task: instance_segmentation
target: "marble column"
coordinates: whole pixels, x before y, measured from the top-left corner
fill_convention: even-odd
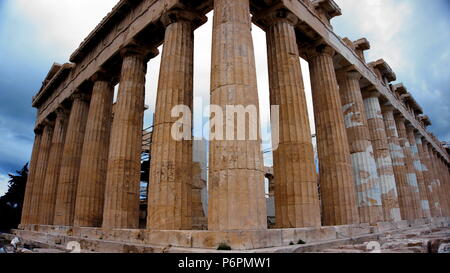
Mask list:
[[[430,209],[425,182],[423,171],[425,170],[425,166],[421,163],[418,146],[416,142],[415,132],[414,131],[415,129],[410,123],[407,128],[407,134],[409,143],[410,143],[413,162],[413,166],[416,174],[419,190],[420,204],[421,204],[420,208],[422,211],[422,218],[430,218],[431,216]]]
[[[317,135],[317,142],[319,165],[319,179],[322,201],[323,225],[327,226],[340,225],[346,225],[359,223],[359,217],[356,192],[349,147],[348,142],[338,85],[333,62],[333,58],[335,51],[329,46],[322,45],[314,49],[308,55],[311,77],[312,92]]]
[[[61,162],[61,168],[59,177],[55,210],[54,221],[54,225],[63,226],[72,226],[74,217],[75,202],[78,180],[81,161],[81,156],[83,145],[88,112],[89,112],[89,96],[80,92],[76,92],[72,97],[73,103],[69,119],[64,148],[63,156]]]
[[[57,109],[56,114],[57,115],[56,119],[49,157],[47,170],[45,176],[43,191],[43,197],[39,207],[39,212],[40,224],[47,225],[53,225],[57,191],[58,183],[62,160],[66,134],[68,121],[68,111],[63,107]]]
[[[36,165],[34,185],[32,195],[30,209],[30,220],[31,224],[41,224],[41,220],[39,216],[40,207],[43,196],[43,191],[45,179],[45,176],[49,162],[48,161],[51,148],[53,134],[54,128],[54,121],[45,120],[42,138],[40,146],[40,150],[38,160]]]
[[[395,117],[396,126],[398,131],[400,145],[404,151],[405,159],[407,185],[411,193],[411,197],[413,210],[413,218],[409,220],[419,219],[423,217],[421,202],[420,199],[419,188],[416,175],[412,153],[411,145],[408,139],[406,128],[405,119],[401,114],[397,114]]]
[[[26,225],[31,224],[30,220],[31,202],[35,180],[35,172],[40,150],[40,146],[42,138],[42,128],[40,127],[35,130],[35,136],[32,153],[29,165],[29,169],[24,198],[22,210],[21,225]]]
[[[442,168],[440,166],[440,160],[438,154],[436,150],[433,150],[432,153],[433,162],[437,179],[437,185],[441,210],[442,216],[448,216],[448,210],[449,210],[447,202],[447,194],[445,187],[445,177],[444,177]]]
[[[145,85],[145,79],[148,56],[148,50],[140,47],[127,47],[121,51],[123,59],[121,75],[117,100],[112,127],[109,152],[102,227],[107,228],[126,228],[135,229],[139,227],[140,185],[141,172],[141,153],[144,107]],[[156,56],[157,52],[156,49],[148,49],[152,51],[152,56]]]
[[[114,90],[111,80],[108,76],[101,72],[94,76],[93,81],[94,82],[88,116],[83,145],[75,206],[74,226],[89,227],[100,227],[102,223],[103,213],[104,194],[105,188],[107,169],[109,148]]]
[[[438,216],[436,217],[440,217],[444,216],[440,195],[440,186],[439,188],[440,183],[440,179],[436,169],[434,156],[433,149],[432,145],[429,143],[426,144],[429,157],[430,167],[431,180],[430,189],[433,195],[433,200],[434,206],[436,213]]]
[[[389,144],[384,122],[379,98],[380,94],[378,91],[372,92],[364,92],[364,105],[371,141],[373,147],[377,170],[380,179],[381,197],[384,220],[389,222],[401,220],[401,216],[396,183],[392,159],[389,148]]]
[[[410,220],[414,219],[414,215],[412,201],[412,193],[407,181],[405,158],[405,154],[403,149],[400,143],[399,136],[396,124],[394,117],[394,108],[390,105],[386,105],[382,107],[383,120],[385,124],[385,128],[388,140],[389,149],[392,161],[398,196],[399,204],[401,215],[403,220]]]
[[[384,220],[382,206],[380,182],[372,144],[360,86],[359,82],[361,75],[356,71],[339,71],[337,75],[340,93],[345,125],[347,133],[353,171],[355,181],[360,221],[362,223],[366,223],[375,224]]]
[[[249,0],[214,0],[214,16],[212,41],[211,104],[221,107],[221,114],[234,116],[221,125],[215,112],[212,116],[219,124],[212,128],[211,135],[217,134],[210,142],[209,189],[208,230],[254,230],[267,228],[267,223],[264,182],[264,167],[261,149],[261,138],[259,124],[259,105],[256,78],[255,58],[252,38]],[[236,131],[234,114],[227,106],[240,106],[251,111],[250,119],[238,128],[241,132],[245,129],[245,137],[231,136]],[[223,134],[218,133],[219,127],[223,128]],[[225,132],[230,135],[230,138],[225,138]]]
[[[440,157],[439,162],[442,176],[443,190],[443,192],[442,190],[445,200],[446,206],[444,212],[445,210],[445,214],[447,217],[450,216],[450,196],[449,179],[448,168],[444,162],[444,158]]]
[[[192,152],[192,116],[172,116],[172,110],[178,106],[184,106],[191,114],[193,110],[193,70],[194,38],[194,19],[200,18],[195,14],[187,11],[171,11],[161,18],[166,28],[159,77],[157,98],[153,129],[148,200],[147,229],[156,230],[187,230],[192,229],[192,182],[193,178],[192,167],[193,163]],[[186,133],[180,138],[171,134],[174,128]],[[202,18],[202,22],[206,22],[206,18]],[[184,113],[180,115],[187,115],[190,113]]]
[[[430,158],[428,152],[427,143],[425,139],[418,133],[415,134],[415,139],[418,149],[420,159],[423,168],[422,171],[424,179],[425,191],[430,209],[430,217],[441,217],[439,208],[435,206],[436,201],[435,200],[432,184],[433,182],[432,166],[430,164]]]
[[[279,141],[278,148],[273,151],[274,163],[274,176],[277,177],[275,184],[275,198],[276,224],[278,228],[316,227],[321,225],[320,208],[316,168],[314,162],[314,154],[303,79],[302,74],[299,54],[294,27],[298,20],[296,16],[290,13],[276,11],[267,15],[264,19],[266,23],[267,46],[269,70],[270,98],[271,105],[279,106],[280,115],[279,122]]]

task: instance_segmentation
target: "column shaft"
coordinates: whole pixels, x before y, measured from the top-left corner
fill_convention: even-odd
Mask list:
[[[42,138],[42,130],[40,129],[35,131],[35,136],[32,153],[29,165],[29,169],[24,198],[22,210],[21,224],[24,225],[31,224],[30,220],[31,202],[35,180],[35,175],[36,167],[40,151],[40,146]]]
[[[267,31],[267,45],[269,69],[270,97],[271,105],[279,106],[280,115],[279,122],[279,141],[278,148],[273,151],[274,160],[275,192],[276,226],[280,228],[295,228],[320,226],[321,222],[316,169],[314,162],[314,155],[304,86],[296,37],[293,22],[290,18],[277,18],[273,16],[269,18],[272,23]]]
[[[433,198],[435,209],[439,212],[439,216],[444,216],[443,206],[440,195],[440,186],[439,188],[440,183],[440,179],[436,165],[433,148],[431,144],[429,144],[428,149],[428,153],[430,157],[430,164],[432,171],[431,170],[432,176],[432,181],[431,186],[434,198]]]
[[[36,165],[35,178],[32,196],[31,201],[30,218],[31,224],[41,224],[41,221],[39,213],[41,204],[43,197],[43,191],[46,171],[48,166],[48,162],[52,141],[53,132],[54,128],[54,123],[47,122],[43,130],[43,133],[38,160]]]
[[[73,97],[73,103],[69,119],[64,148],[58,185],[54,219],[54,225],[65,226],[72,226],[74,217],[75,201],[78,181],[84,137],[89,107],[89,98],[84,94],[77,93]]]
[[[322,201],[323,217],[323,225],[346,225],[359,223],[359,218],[356,193],[351,161],[350,153],[338,85],[333,62],[334,51],[329,46],[321,46],[314,51],[310,59],[310,63],[312,91],[316,125],[318,154],[320,171],[319,172],[319,178]]]
[[[432,152],[434,160],[435,170],[436,175],[437,179],[437,185],[441,210],[442,216],[448,216],[448,210],[447,197],[448,193],[446,192],[445,183],[445,176],[443,175],[443,171],[441,167],[440,166],[440,160],[436,151],[434,149]]]
[[[426,190],[428,195],[428,199],[430,207],[430,212],[432,217],[441,217],[441,213],[439,205],[439,200],[436,196],[434,185],[435,184],[435,180],[433,167],[431,163],[431,158],[429,154],[428,147],[428,141],[420,139],[418,135],[416,135],[416,142],[419,143],[419,139],[422,144],[418,145],[420,157],[421,157],[421,161],[425,166],[423,174],[425,180]]]
[[[60,108],[57,112],[57,116],[53,136],[45,179],[43,191],[43,196],[39,211],[40,224],[47,225],[52,225],[54,220],[54,216],[58,183],[63,153],[68,121],[68,115],[66,110]]]
[[[139,222],[140,188],[141,154],[145,88],[146,61],[142,53],[129,51],[124,54],[119,89],[112,127],[109,152],[108,169],[105,192],[105,197],[102,226],[105,228],[139,228]]]
[[[412,205],[414,214],[412,220],[422,218],[423,216],[418,183],[414,165],[413,155],[410,142],[409,142],[406,129],[405,119],[399,115],[395,115],[396,126],[398,131],[399,139],[400,144],[404,152],[405,158],[406,173],[407,185],[409,187],[411,194]]]
[[[152,141],[152,151],[150,169],[150,182],[148,207],[147,228],[155,230],[185,230],[192,229],[192,191],[191,187],[192,181],[192,117],[172,117],[171,113],[174,107],[181,105],[192,112],[193,98],[193,63],[194,41],[193,27],[191,22],[180,18],[181,19],[168,25],[166,29],[160,71]],[[186,133],[181,139],[177,139],[172,133],[173,127]]]
[[[382,205],[384,220],[387,221],[401,221],[401,216],[396,183],[391,155],[389,149],[389,145],[383,117],[378,92],[367,94],[364,99],[365,112],[366,114],[370,136],[373,147],[375,160],[376,160],[377,172],[380,178],[380,182]]]
[[[109,147],[114,89],[111,83],[105,79],[101,79],[94,82],[83,144],[82,153],[75,206],[74,226],[91,227],[100,227],[102,222],[104,197],[107,170]]]
[[[384,220],[383,213],[381,195],[380,180],[377,171],[377,166],[375,161],[373,148],[370,137],[367,120],[365,113],[363,100],[359,80],[361,77],[358,72],[342,72],[338,73],[338,80],[340,91],[342,107],[350,151],[353,173],[355,181],[360,219],[360,223],[367,223],[374,224]]]
[[[388,139],[389,149],[392,161],[397,190],[400,209],[401,215],[403,220],[410,220],[414,219],[414,215],[412,201],[412,193],[407,181],[406,171],[405,156],[403,148],[400,144],[398,131],[394,117],[394,107],[383,107],[382,112],[386,131]]]
[[[252,39],[249,0],[214,0],[214,9],[211,84],[211,104],[221,107],[221,114],[234,115],[222,125],[218,119],[216,112],[213,115],[224,132],[231,134],[236,133],[237,129],[245,131],[245,137],[240,140],[235,136],[225,139],[225,135],[214,137],[210,142],[209,189],[208,229],[213,230],[245,230],[266,229],[267,223],[264,182],[264,170],[259,127],[259,108],[254,51]],[[227,106],[242,106],[251,112],[249,120],[239,127],[235,126],[234,111],[229,110]],[[210,133],[217,132],[217,127]]]
[[[408,126],[407,130],[408,140],[411,146],[412,157],[413,161],[413,166],[416,173],[417,181],[419,189],[420,204],[421,204],[420,208],[422,211],[422,218],[430,218],[431,216],[429,203],[427,194],[427,190],[425,185],[425,181],[423,173],[425,167],[422,163],[420,159],[418,144],[416,143],[416,139],[414,131],[414,127]]]

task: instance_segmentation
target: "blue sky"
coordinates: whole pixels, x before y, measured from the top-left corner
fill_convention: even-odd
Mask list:
[[[6,189],[7,174],[19,169],[29,160],[33,141],[33,129],[36,112],[31,106],[31,97],[36,93],[53,62],[64,63],[79,44],[115,4],[116,0],[0,0],[0,196]],[[450,140],[449,122],[450,118],[450,89],[450,0],[336,0],[342,9],[343,16],[333,19],[334,30],[342,37],[349,37],[352,41],[365,36],[371,42],[372,48],[367,55],[367,59],[371,61],[383,58],[391,65],[398,77],[398,82],[403,82],[432,119],[433,125],[430,129],[442,140]],[[195,79],[195,95],[207,102],[209,89],[211,20],[196,32]],[[258,73],[258,83],[261,101],[263,130],[269,129],[267,111],[269,106],[267,64],[264,32],[255,27],[253,32]],[[146,102],[151,108],[145,115],[145,124],[150,125],[155,102],[159,64],[159,57],[150,62],[147,77]],[[307,63],[302,63],[308,98],[310,93]],[[312,107],[309,98],[309,109],[312,127],[313,123]],[[270,165],[270,154],[267,160]]]

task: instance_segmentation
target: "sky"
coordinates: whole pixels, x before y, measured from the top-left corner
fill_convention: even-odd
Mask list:
[[[20,169],[30,158],[34,136],[33,132],[36,110],[31,107],[31,98],[38,90],[53,62],[64,63],[83,40],[118,1],[110,0],[0,0],[0,197],[7,189],[8,174]],[[371,43],[372,48],[367,53],[367,61],[374,61],[382,58],[389,63],[397,75],[398,81],[404,84],[431,118],[433,125],[430,130],[442,140],[450,141],[450,100],[450,0],[336,0],[344,15],[333,19],[332,23],[337,34],[355,40],[365,36]],[[195,107],[194,113],[198,121],[194,126],[194,134],[201,136],[201,126],[206,117],[202,115],[201,105],[206,108],[209,100],[210,61],[212,22],[212,13],[209,13],[209,22],[195,32],[195,79],[194,83]],[[270,130],[268,110],[270,106],[269,101],[266,42],[264,32],[254,25],[253,32],[258,80],[263,135],[265,139],[264,148],[270,148]],[[145,126],[151,125],[156,95],[160,56],[149,61],[146,88],[146,104],[151,107],[145,114]],[[302,60],[302,64],[312,130],[314,134],[314,123],[308,65]],[[266,156],[266,164],[271,165],[271,157],[269,152]]]

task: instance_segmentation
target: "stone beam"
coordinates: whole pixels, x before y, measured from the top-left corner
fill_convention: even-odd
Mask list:
[[[341,38],[330,29],[305,3],[301,1],[285,0],[280,0],[282,6],[296,15],[302,23],[296,28],[301,31],[300,25],[308,25],[310,32],[315,34],[315,39],[324,41],[336,50],[337,55],[340,56],[347,65],[353,64],[355,68],[363,77],[362,82],[366,84],[363,87],[372,85],[416,128],[431,144],[445,159],[449,163],[449,158],[443,148],[437,143],[420,123],[398,99],[394,95],[388,86],[384,85],[366,63],[349,47],[343,42]]]

